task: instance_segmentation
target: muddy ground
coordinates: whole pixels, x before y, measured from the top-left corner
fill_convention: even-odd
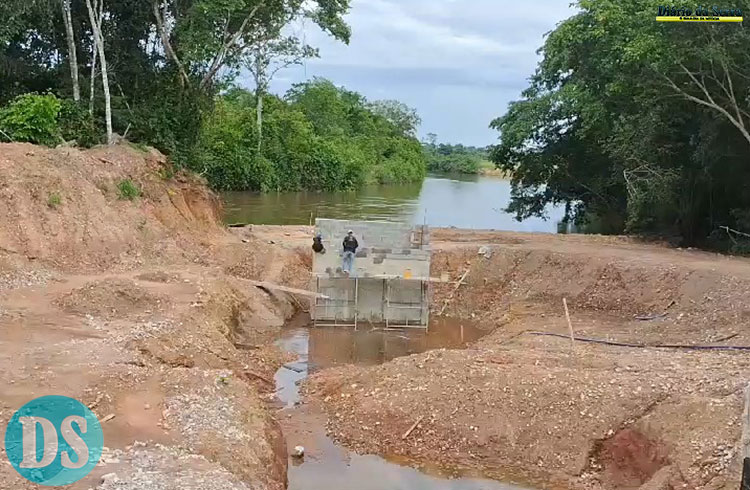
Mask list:
[[[573,328],[577,336],[645,344],[750,345],[750,261],[617,238],[435,230],[433,276],[447,272],[454,282],[468,270],[463,285],[439,284],[433,289],[432,314],[475,323],[490,333],[464,350],[438,350],[396,359],[380,366],[331,368],[315,374],[305,386],[307,404],[325,411],[329,435],[345,446],[361,452],[393,456],[412,463],[468,467],[486,475],[542,488],[737,489],[743,389],[750,376],[750,356],[745,352],[616,347],[537,335],[532,332],[568,334],[561,299],[569,303]],[[18,406],[39,395],[62,394],[87,402],[104,422],[106,456],[91,475],[70,488],[134,489],[285,488],[288,454],[273,404],[273,374],[285,359],[272,343],[285,321],[305,306],[303,299],[261,290],[242,281],[252,278],[306,288],[311,264],[308,227],[249,227],[228,231],[220,225],[220,204],[197,177],[172,172],[162,155],[124,146],[86,151],[3,144],[0,149],[0,421],[4,425]],[[6,465],[0,465],[0,488],[33,488]],[[136,201],[119,200],[117,184],[127,177],[143,189]],[[60,194],[60,205],[48,196]]]

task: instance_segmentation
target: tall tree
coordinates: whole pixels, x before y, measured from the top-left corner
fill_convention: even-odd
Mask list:
[[[209,90],[217,81],[217,76],[224,71],[236,71],[247,64],[246,58],[258,42],[266,42],[276,38],[280,29],[293,19],[303,16],[312,20],[325,31],[341,41],[348,42],[351,31],[342,18],[349,8],[349,0],[239,0],[228,2],[224,0],[195,0],[184,2],[173,0],[152,0],[152,8],[157,30],[167,57],[176,67],[184,84],[196,84],[200,90]]]
[[[107,140],[108,144],[113,144],[112,112],[109,79],[104,43],[102,32],[103,10],[103,4],[104,0],[94,0],[94,5],[90,0],[86,0],[87,8],[92,29],[92,34],[100,62],[101,68],[102,83],[105,102],[105,116]]]
[[[302,42],[294,36],[275,38],[268,36],[255,44],[250,50],[247,67],[254,79],[256,87],[256,123],[258,135],[257,142],[257,151],[261,152],[262,144],[263,110],[263,98],[268,93],[268,89],[273,78],[277,72],[290,66],[300,64],[307,59],[318,57],[318,50]]]
[[[71,10],[71,0],[60,0],[61,4],[63,21],[66,32],[66,38],[68,46],[68,54],[73,93],[73,97],[76,102],[80,101],[80,92],[79,77],[77,55],[77,51],[74,34]]]

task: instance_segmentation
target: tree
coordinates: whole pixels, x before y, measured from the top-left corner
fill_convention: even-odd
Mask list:
[[[293,19],[303,16],[312,20],[337,39],[348,42],[351,31],[342,18],[349,8],[349,0],[321,0],[306,2],[299,0],[238,0],[229,2],[224,0],[194,0],[182,3],[175,0],[152,0],[152,8],[157,30],[167,57],[177,68],[183,83],[189,86],[196,77],[199,90],[208,90],[216,81],[217,75],[223,70],[236,70],[247,64],[245,59],[258,42],[267,42],[277,37],[280,28]]]
[[[68,45],[68,54],[73,92],[73,97],[76,102],[80,101],[80,91],[77,56],[77,51],[74,34],[71,12],[71,5],[70,0],[60,0],[62,11],[63,22],[65,26],[67,43]]]
[[[391,123],[398,131],[401,135],[415,137],[419,126],[421,123],[421,119],[415,109],[409,107],[405,104],[399,101],[391,100],[374,101],[370,105],[370,109],[376,114],[383,117]]]
[[[750,208],[750,192],[739,182],[749,178],[747,120],[750,109],[744,95],[750,90],[750,61],[743,48],[750,39],[743,25],[658,23],[653,21],[657,0],[580,0],[578,12],[550,33],[541,50],[542,58],[528,88],[492,126],[500,131],[500,142],[491,150],[494,163],[512,174],[512,201],[509,207],[520,218],[543,214],[548,203],[565,204],[570,220],[608,222],[605,231],[674,234],[687,244],[713,244],[719,225],[741,226]],[[738,7],[746,9],[750,4],[744,0]]]
[[[257,127],[257,96],[240,89],[231,89],[217,99],[215,112],[206,119],[202,127],[198,154],[191,160],[194,168],[204,174],[212,185],[220,189],[285,190],[315,189],[325,190],[354,189],[368,182],[408,182],[423,179],[425,172],[425,158],[420,143],[414,138],[401,135],[396,127],[384,118],[372,112],[369,103],[362,95],[336,86],[323,78],[292,86],[284,100],[267,94],[263,120],[263,153],[255,151],[259,134]]]
[[[113,135],[112,116],[111,99],[109,81],[103,35],[102,37],[103,5],[104,0],[94,0],[94,5],[90,0],[86,0],[87,8],[92,29],[92,35],[94,40],[94,44],[100,61],[102,81],[105,101],[105,116],[107,140],[108,144],[114,144]]]
[[[256,121],[258,135],[257,142],[257,151],[261,152],[262,140],[263,112],[263,99],[273,78],[278,71],[293,65],[297,65],[310,58],[318,57],[318,50],[306,44],[301,43],[299,39],[293,36],[274,38],[269,37],[259,41],[250,49],[247,66],[254,79],[256,87]]]

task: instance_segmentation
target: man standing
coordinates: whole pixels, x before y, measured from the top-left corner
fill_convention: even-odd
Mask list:
[[[356,251],[358,247],[358,242],[354,235],[353,231],[349,230],[346,236],[343,241],[343,264],[342,269],[347,275],[351,274],[354,259]]]

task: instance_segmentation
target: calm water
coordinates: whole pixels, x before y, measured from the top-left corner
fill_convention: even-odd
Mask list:
[[[548,208],[548,220],[532,218],[519,222],[503,210],[510,201],[510,182],[497,177],[473,176],[447,176],[431,175],[421,183],[383,186],[369,186],[357,191],[343,192],[306,192],[260,194],[248,192],[232,192],[224,194],[226,218],[227,223],[278,224],[309,224],[311,218],[322,217],[326,218],[406,222],[421,224],[426,220],[427,224],[434,227],[448,227],[557,233],[557,222],[563,220],[564,208]]]
[[[283,350],[298,356],[297,360],[282,367],[275,375],[278,398],[290,420],[300,415],[294,404],[299,401],[298,384],[311,372],[328,367],[345,364],[379,364],[397,357],[437,348],[462,348],[486,334],[468,322],[447,319],[431,322],[428,334],[420,330],[386,331],[381,329],[356,331],[347,327],[293,327],[284,329],[278,344]],[[425,466],[422,471],[373,455],[359,455],[337,445],[328,437],[324,426],[311,426],[308,418],[301,422],[310,433],[308,442],[314,442],[315,452],[301,461],[291,458],[288,473],[290,490],[504,490],[523,490],[519,487],[483,478],[475,472],[445,472],[442,468]]]

